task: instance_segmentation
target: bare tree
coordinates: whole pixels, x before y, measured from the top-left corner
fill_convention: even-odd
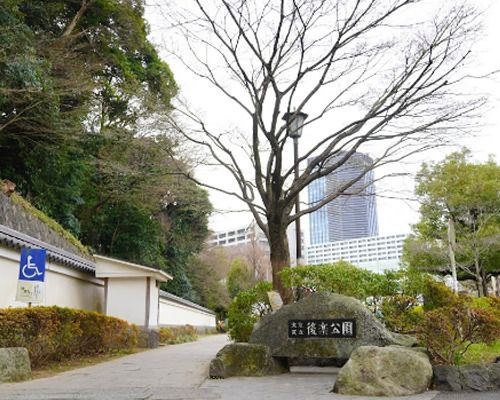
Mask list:
[[[423,0],[222,0],[216,4],[208,0],[192,0],[163,13],[178,35],[173,37],[181,51],[177,56],[187,69],[210,83],[242,111],[242,133],[224,132],[212,127],[185,104],[178,102],[171,124],[188,139],[206,150],[210,162],[223,167],[235,182],[235,191],[215,184],[198,182],[209,188],[221,191],[245,203],[269,241],[274,285],[286,302],[291,301],[290,292],[284,289],[278,275],[290,262],[286,227],[303,215],[317,210],[340,195],[350,194],[350,188],[372,169],[402,160],[412,155],[448,142],[453,134],[464,133],[468,124],[465,118],[473,114],[484,100],[460,94],[460,84],[466,77],[463,68],[478,26],[476,10],[465,4],[442,7],[429,17],[433,4]],[[299,212],[293,212],[294,202],[301,191],[314,181],[331,173],[346,163],[354,153],[360,151],[377,152],[362,174],[329,193],[320,201],[306,206]],[[309,131],[322,123],[322,132],[314,143],[303,150],[299,161],[299,177],[294,176],[294,164],[289,156],[291,120],[301,112],[310,113],[305,125]],[[285,123],[282,119],[284,112],[293,114]]]

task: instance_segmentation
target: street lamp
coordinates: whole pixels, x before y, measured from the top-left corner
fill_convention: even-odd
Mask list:
[[[298,140],[301,136],[304,122],[308,116],[308,114],[301,112],[288,112],[284,114],[283,119],[287,124],[287,132],[289,137],[293,138],[294,148],[294,165],[295,179],[297,182],[299,175],[298,148]],[[296,230],[296,265],[300,265],[302,257],[301,238],[300,218],[297,218],[295,222]],[[300,210],[300,193],[298,193],[295,200],[295,209],[297,215]]]

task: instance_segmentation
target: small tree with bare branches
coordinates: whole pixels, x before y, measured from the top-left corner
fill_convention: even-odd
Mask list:
[[[465,128],[464,118],[473,115],[484,99],[468,97],[459,91],[466,74],[462,71],[478,26],[476,10],[464,3],[434,10],[433,5],[422,0],[222,0],[215,5],[209,0],[193,0],[174,7],[164,14],[178,35],[172,35],[180,51],[179,60],[197,76],[209,82],[241,112],[242,133],[223,132],[213,127],[180,100],[172,119],[172,125],[188,139],[206,150],[211,162],[222,167],[234,179],[236,190],[205,182],[198,182],[205,186],[225,193],[245,203],[269,240],[274,285],[286,302],[291,300],[290,294],[281,284],[278,273],[290,264],[286,227],[302,216],[319,209],[339,196],[356,193],[355,184],[369,171],[445,143]],[[372,153],[373,160],[361,174],[325,195],[322,200],[294,212],[294,204],[301,191],[317,179],[327,176],[348,162],[353,154],[360,151]],[[292,119],[302,112],[310,113],[305,125],[309,131],[319,126],[314,142],[304,149],[298,161],[299,175],[294,175],[295,164],[290,156]],[[292,117],[283,123],[284,112]]]

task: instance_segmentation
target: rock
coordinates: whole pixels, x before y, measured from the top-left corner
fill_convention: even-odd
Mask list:
[[[362,346],[353,352],[350,359],[338,373],[334,388],[334,392],[345,395],[376,396],[403,396],[421,393],[427,390],[431,382],[433,370],[428,357],[425,352],[401,346],[378,347],[374,346]]]
[[[446,391],[477,391],[482,392],[494,390],[500,388],[500,364],[481,365],[449,366],[439,365],[433,366],[434,373],[433,382],[433,388],[437,390]]]
[[[209,375],[212,378],[225,378],[233,376],[262,376],[279,374],[288,371],[283,362],[278,361],[272,357],[268,347],[261,345],[242,343],[235,343],[227,345],[218,352],[215,359],[211,360]]]
[[[434,389],[442,391],[461,391],[462,389],[461,379],[458,368],[454,366],[442,365],[433,365],[433,381],[432,385]]]
[[[496,363],[489,366],[489,372],[490,380],[495,387],[496,385],[496,389],[500,389],[500,364]]]
[[[466,365],[458,367],[461,379],[462,385],[462,390],[470,391],[469,390],[482,392],[491,390],[495,389],[495,385],[490,381],[489,366],[477,365]]]
[[[265,345],[269,347],[273,356],[295,359],[316,359],[320,360],[333,359],[347,361],[353,351],[360,346],[372,345],[377,346],[396,345],[411,346],[416,344],[416,340],[411,337],[393,334],[384,327],[361,302],[353,298],[331,293],[315,293],[295,303],[290,304],[271,314],[265,315],[255,326],[249,341],[251,343]],[[356,338],[288,338],[288,320],[297,320],[346,319],[344,318],[356,319]]]
[[[16,347],[11,348],[0,348],[0,382],[13,382],[31,379],[31,366],[28,351],[26,348]]]

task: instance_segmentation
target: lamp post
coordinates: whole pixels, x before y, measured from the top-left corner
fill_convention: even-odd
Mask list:
[[[287,132],[289,137],[293,138],[294,148],[294,165],[295,179],[297,182],[299,175],[298,148],[298,141],[302,134],[304,122],[308,116],[308,114],[301,112],[288,112],[284,114],[283,119],[287,124]],[[297,218],[295,222],[296,236],[296,265],[300,265],[302,257],[301,238],[300,218]],[[300,210],[300,193],[298,193],[295,200],[295,209],[297,215]]]

